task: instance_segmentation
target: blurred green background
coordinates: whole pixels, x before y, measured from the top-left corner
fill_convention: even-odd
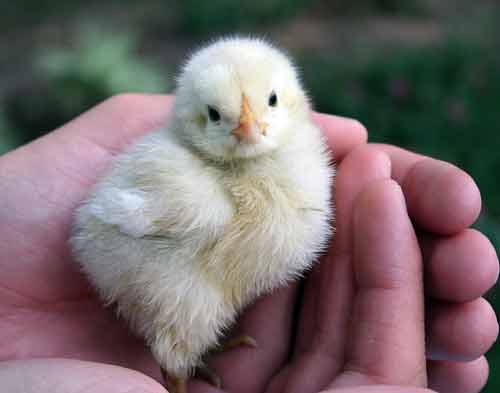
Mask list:
[[[88,1],[64,0],[21,0],[0,4],[0,154],[54,129],[112,94],[129,91],[146,92],[169,92],[173,87],[173,78],[180,63],[191,50],[211,38],[224,33],[250,33],[268,38],[292,52],[303,71],[303,78],[317,110],[358,118],[368,127],[371,140],[393,143],[452,162],[468,171],[476,180],[482,191],[484,206],[477,226],[489,235],[498,252],[500,245],[500,112],[500,4],[494,0],[463,1],[365,0],[353,2],[346,0],[246,0],[238,2],[230,0],[194,1],[145,0],[138,2],[128,0]],[[500,392],[500,345],[488,352],[492,374],[485,392]],[[488,296],[496,308],[500,310],[500,301],[494,288]]]

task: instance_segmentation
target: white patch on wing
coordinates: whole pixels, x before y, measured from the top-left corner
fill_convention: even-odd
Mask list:
[[[116,188],[111,188],[105,191],[104,197],[99,200],[99,203],[94,202],[89,206],[91,214],[108,224],[119,226],[121,231],[133,237],[141,237],[146,233],[150,223],[144,214],[139,214],[145,210],[145,200],[140,191],[136,190],[123,190]]]

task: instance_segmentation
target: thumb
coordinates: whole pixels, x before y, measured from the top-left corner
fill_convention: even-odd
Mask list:
[[[407,212],[403,194],[399,186],[393,180],[380,180],[371,183],[360,193],[354,205],[353,222],[355,293],[351,326],[350,344],[347,349],[344,371],[333,386],[337,387],[379,384],[414,386],[427,386],[424,334],[424,305],[421,255],[415,233]]]
[[[111,365],[68,359],[32,359],[28,360],[7,361],[0,362],[0,379],[2,383],[2,391],[13,393],[166,393],[165,389],[157,382],[145,375],[133,370]]]

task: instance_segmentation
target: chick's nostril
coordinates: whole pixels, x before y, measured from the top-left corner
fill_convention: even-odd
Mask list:
[[[267,134],[268,124],[264,122],[260,122],[258,123],[258,127],[260,131],[260,132],[263,136],[267,136]]]

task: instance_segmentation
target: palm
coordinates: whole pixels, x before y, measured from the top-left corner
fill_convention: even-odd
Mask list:
[[[8,318],[3,320],[0,332],[0,341],[4,343],[0,353],[1,359],[7,359],[13,354],[21,354],[25,358],[53,357],[82,359],[115,364],[152,374],[154,364],[143,343],[129,333],[123,323],[115,318],[110,310],[104,309],[92,293],[82,293],[76,298],[63,292],[52,300],[47,301],[33,293],[26,298],[22,291],[22,283],[10,283],[10,291],[3,296],[0,311],[3,315],[7,314]],[[71,281],[71,285],[84,285],[80,278]],[[68,276],[61,276],[61,281],[68,282]],[[5,288],[5,281],[2,279],[1,287]]]
[[[117,319],[111,309],[104,308],[73,260],[67,246],[68,227],[71,220],[71,214],[111,155],[100,148],[96,142],[87,140],[79,141],[77,157],[67,150],[69,142],[60,130],[49,139],[42,139],[3,159],[1,167],[4,188],[5,205],[14,208],[2,211],[0,231],[3,235],[0,286],[3,295],[0,304],[0,314],[7,316],[0,321],[0,358],[4,360],[20,358],[71,358],[113,364],[140,371],[161,381],[159,368],[141,339],[133,336],[122,321]],[[7,181],[18,174],[30,173],[29,182],[15,183],[17,189],[11,190]],[[15,160],[33,148],[44,155],[40,160]],[[60,172],[61,168],[54,166],[54,162],[59,162],[65,171],[68,163],[75,160],[79,161],[74,173]],[[30,206],[35,206],[40,215],[32,214]],[[57,149],[57,156],[50,156],[52,148]],[[44,166],[43,162],[50,161],[49,157],[55,160]],[[21,213],[22,208],[30,214]],[[129,140],[121,140],[122,145]]]
[[[3,256],[1,264],[0,290],[2,294],[0,313],[3,317],[0,322],[0,355],[1,359],[51,357],[83,359],[114,364],[142,371],[157,376],[156,367],[142,341],[130,334],[124,324],[115,318],[112,311],[103,307],[83,276],[78,271],[77,265],[72,261],[65,244],[67,225],[70,219],[70,205],[75,204],[82,190],[62,176],[58,186],[67,191],[56,197],[65,204],[56,209],[47,195],[28,193],[4,194],[16,201],[16,206],[29,206],[36,203],[44,215],[43,219],[9,220],[12,215],[18,217],[19,211],[3,212],[2,226],[0,230],[3,234]],[[36,186],[28,183],[26,187]]]
[[[70,380],[79,389],[93,381],[90,391],[122,391],[125,381],[128,388],[160,393],[162,387],[144,375],[160,380],[159,369],[141,340],[131,335],[123,322],[116,319],[111,310],[103,308],[72,260],[66,244],[72,212],[110,160],[112,155],[137,136],[161,122],[167,112],[168,98],[142,96],[115,99],[92,111],[52,134],[0,159],[0,190],[3,200],[0,210],[0,230],[1,236],[0,273],[0,355],[2,360],[41,358],[74,358],[92,362],[81,363],[62,360],[14,363],[11,367],[20,367],[27,376],[40,371],[48,381],[73,376]],[[360,289],[350,284],[358,282],[356,259],[369,260],[369,255],[359,255],[360,239],[370,238],[370,225],[363,236],[353,236],[352,221],[356,211],[370,210],[370,203],[354,204],[355,196],[372,181],[389,179],[390,171],[378,154],[362,152],[341,164],[338,177],[338,232],[332,249],[306,282],[302,308],[295,328],[297,286],[288,287],[260,300],[242,316],[238,328],[257,339],[260,349],[239,348],[218,356],[212,361],[231,391],[246,392],[268,391],[313,392],[327,386],[354,386],[364,383],[375,375],[380,381],[392,384],[423,385],[425,380],[422,329],[411,330],[423,319],[421,306],[420,253],[405,208],[398,222],[389,223],[385,235],[405,257],[405,267],[393,271],[414,269],[414,279],[407,282],[417,303],[405,314],[404,335],[413,337],[410,351],[414,356],[404,365],[408,373],[391,373],[389,368],[366,370],[361,360],[374,362],[363,348],[346,347],[347,341],[363,342],[363,335],[351,329],[348,313],[351,305],[359,308]],[[363,132],[351,121],[317,118],[330,129],[328,135],[339,160],[363,140]],[[462,301],[476,299],[495,279],[496,265],[485,280],[472,289],[460,290],[460,279],[451,291],[430,287],[431,293],[439,298]],[[427,230],[448,234],[455,233],[469,225],[477,213],[477,206],[471,205],[470,209],[447,220],[449,226],[443,229],[439,224],[423,225]],[[398,157],[399,151],[388,151],[396,164],[391,174],[402,181],[404,173],[418,158],[407,153],[403,161]],[[449,358],[463,356],[464,346],[441,348],[438,341],[429,353],[436,351]],[[386,202],[394,206],[394,193],[388,187],[382,194],[390,199],[377,200],[381,208]],[[375,348],[376,353],[403,343],[396,334],[387,345]],[[195,380],[190,391],[207,392],[215,389]],[[444,367],[438,361],[435,365],[453,380],[453,370],[465,371],[454,366]],[[451,274],[445,271],[442,278],[431,273],[427,279],[432,283],[445,281]],[[421,205],[413,210],[415,220],[424,221]],[[380,332],[382,339],[389,333],[375,323],[370,330]],[[469,329],[458,340],[470,340],[476,334]],[[487,349],[481,346],[466,356],[479,356]],[[392,285],[395,275],[386,275],[384,285]],[[400,361],[386,351],[385,362]],[[381,282],[367,286],[375,295]],[[492,338],[496,327],[490,324],[486,330]],[[494,265],[495,260],[487,259],[482,262],[485,267]],[[355,378],[346,378],[346,373],[355,370]],[[114,368],[106,364],[122,366],[128,369]],[[431,377],[439,382],[439,372]],[[409,291],[403,291],[395,298],[403,296]],[[297,340],[290,342],[295,331]],[[460,391],[452,386],[447,391]]]

